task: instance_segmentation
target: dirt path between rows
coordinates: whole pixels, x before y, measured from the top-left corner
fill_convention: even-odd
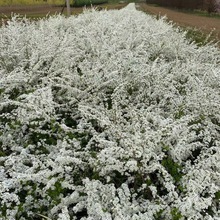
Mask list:
[[[220,41],[220,20],[219,18],[205,17],[197,15],[185,13],[166,8],[162,7],[153,6],[149,4],[143,3],[139,3],[138,5],[137,3],[137,8],[145,12],[147,12],[151,14],[159,15],[163,16],[166,15],[168,19],[173,21],[178,25],[184,27],[192,27],[200,30],[206,33],[210,33],[212,30],[214,34]]]

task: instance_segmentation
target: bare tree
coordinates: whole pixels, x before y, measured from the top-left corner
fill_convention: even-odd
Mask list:
[[[220,12],[220,0],[216,0],[216,11],[219,12]]]
[[[208,13],[216,12],[217,10],[217,4],[216,0],[204,0],[203,4],[203,8],[206,10],[207,10]]]

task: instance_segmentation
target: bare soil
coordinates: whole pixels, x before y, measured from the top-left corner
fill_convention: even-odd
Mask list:
[[[25,15],[30,18],[32,18],[43,17],[47,15],[52,15],[61,13],[66,14],[66,8],[62,6],[52,5],[47,5],[25,6],[20,5],[16,6],[0,6],[0,18],[2,21],[0,21],[0,26],[2,22],[4,22],[11,18],[12,13],[14,14]],[[120,9],[126,6],[128,4],[101,4],[103,5],[96,6],[99,10],[102,9],[108,9],[106,10],[115,9]],[[72,7],[71,10],[71,14],[77,15],[78,14],[82,13],[84,7]]]
[[[220,19],[218,18],[208,17],[192,14],[176,11],[176,10],[163,7],[154,6],[149,4],[143,3],[139,3],[137,8],[143,11],[152,14],[161,16],[165,16],[170,20],[171,20],[178,25],[184,27],[190,27],[198,29],[206,33],[209,33],[213,31],[213,33],[220,41]]]

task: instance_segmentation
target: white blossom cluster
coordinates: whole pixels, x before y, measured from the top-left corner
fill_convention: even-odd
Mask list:
[[[157,19],[136,10],[133,3],[119,11],[86,11],[78,16],[67,18],[56,16],[34,22],[16,16],[0,29],[0,220],[18,220],[41,219],[40,214],[55,220],[144,220],[171,219],[214,220],[220,219],[220,60],[220,50],[212,44],[200,47],[186,40],[186,34],[163,19]]]

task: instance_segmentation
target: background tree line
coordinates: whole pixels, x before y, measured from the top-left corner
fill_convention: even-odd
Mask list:
[[[163,6],[167,6],[180,8],[193,9],[200,9],[208,11],[209,13],[218,11],[219,7],[219,0],[146,0],[147,3],[151,3],[158,4]]]

